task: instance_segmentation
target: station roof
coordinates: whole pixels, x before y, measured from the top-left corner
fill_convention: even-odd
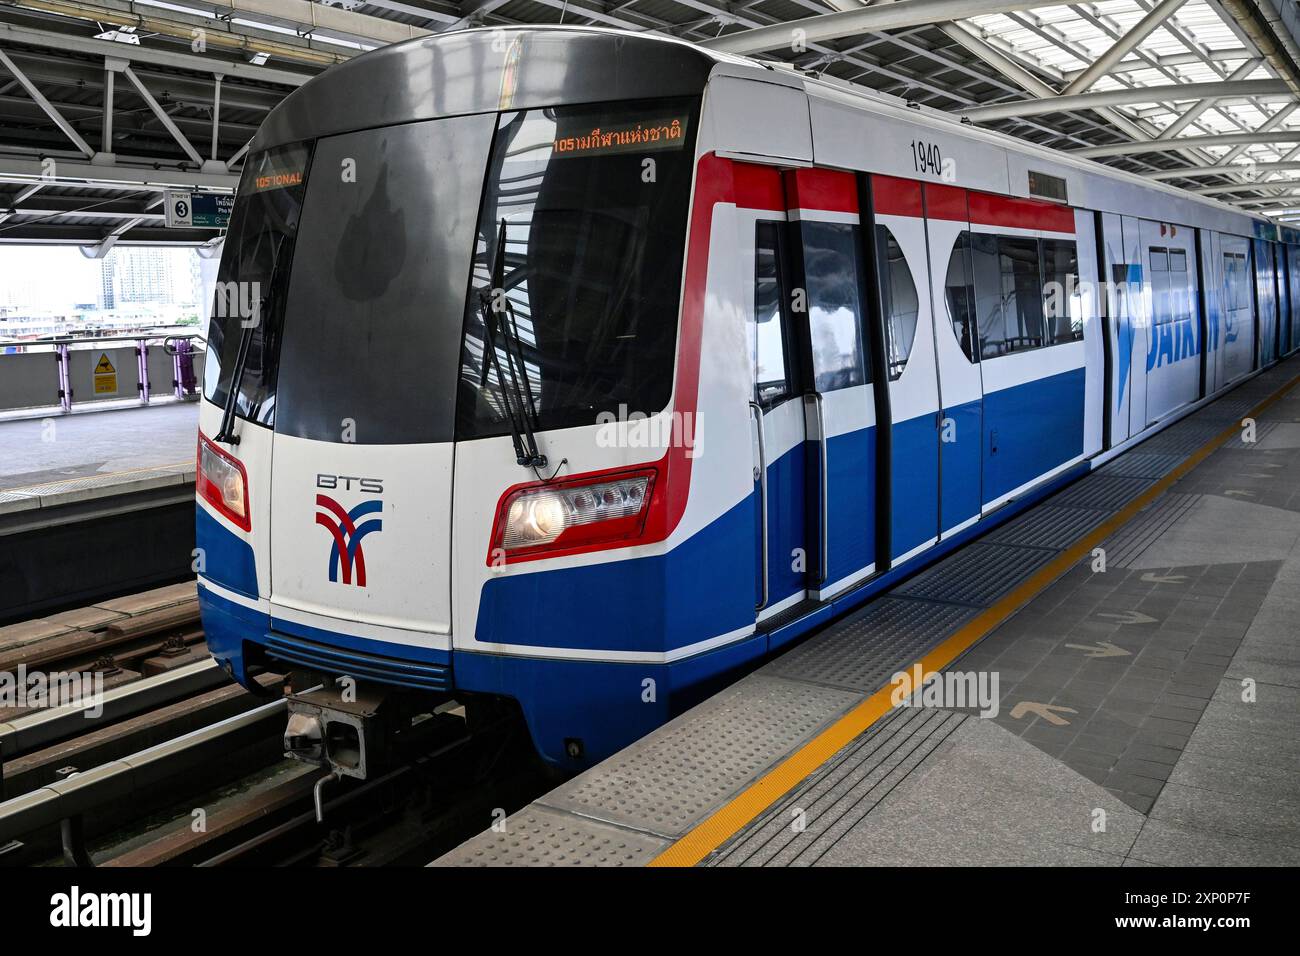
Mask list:
[[[656,32],[834,77],[967,117],[973,122],[1286,220],[1300,217],[1300,49],[1296,4],[1283,0],[1107,0],[1069,4],[1006,0],[339,0],[0,0],[0,242],[72,242],[98,255],[116,243],[209,242],[212,232],[163,228],[162,189],[169,185],[232,190],[252,134],[271,108],[306,79],[365,50],[417,36],[480,25],[583,24]]]

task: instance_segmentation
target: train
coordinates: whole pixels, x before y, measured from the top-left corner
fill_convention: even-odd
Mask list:
[[[367,52],[310,80],[269,113],[249,149],[221,259],[199,421],[197,487],[198,588],[208,647],[234,679],[256,691],[259,671],[292,669],[320,677],[314,710],[304,704],[288,749],[356,776],[372,718],[386,705],[402,719],[452,703],[521,713],[538,754],[560,771],[577,771],[618,751],[752,666],[1131,447],[1300,346],[1300,234],[1260,215],[974,126],[948,114],[838,81],[660,36],[586,27],[502,27],[448,32]]]

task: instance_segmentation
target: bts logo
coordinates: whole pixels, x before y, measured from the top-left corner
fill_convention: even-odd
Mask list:
[[[326,528],[332,536],[328,574],[330,582],[338,582],[341,564],[343,583],[366,588],[367,580],[362,540],[369,533],[382,531],[382,520],[377,517],[362,521],[365,516],[381,513],[383,504],[382,499],[371,499],[360,503],[348,511],[332,497],[317,493],[316,498],[316,523]]]

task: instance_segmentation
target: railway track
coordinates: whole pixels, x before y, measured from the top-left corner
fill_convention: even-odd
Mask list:
[[[397,865],[424,863],[537,796],[555,781],[536,759],[518,716],[498,711],[469,721],[463,707],[448,705],[428,715],[431,743],[420,756],[371,780],[322,779],[328,771],[283,757],[284,699],[275,692],[306,675],[264,674],[258,679],[268,696],[258,698],[231,682],[206,652],[196,601],[177,588],[137,596],[137,612],[101,621],[92,608],[54,618],[94,623],[66,629],[53,618],[0,629],[0,673],[91,673],[100,676],[102,691],[93,701],[0,708],[0,866],[57,863],[76,866]]]

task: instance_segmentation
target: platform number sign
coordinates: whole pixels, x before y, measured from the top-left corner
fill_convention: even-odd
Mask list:
[[[176,191],[168,190],[165,197],[166,215],[166,226],[170,228],[183,227],[191,227],[193,210],[191,194],[187,191]]]
[[[166,211],[166,226],[172,228],[227,229],[234,202],[233,194],[202,191],[167,190],[165,199]]]

